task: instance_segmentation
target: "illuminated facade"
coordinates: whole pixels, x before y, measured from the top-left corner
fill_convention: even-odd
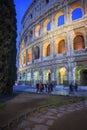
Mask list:
[[[64,84],[62,83],[66,80],[72,81],[70,80],[86,81],[87,79],[87,1],[85,0],[34,0],[30,6],[27,10],[22,20],[22,28],[20,37],[20,41],[19,48],[20,46],[19,59],[18,77],[17,81],[22,83],[26,82],[27,83],[31,82],[35,84],[38,81],[42,81],[43,83],[51,81],[56,81],[58,85],[59,84]]]

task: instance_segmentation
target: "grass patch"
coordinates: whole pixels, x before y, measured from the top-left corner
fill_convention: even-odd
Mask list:
[[[48,104],[52,104],[50,105],[58,107],[60,106],[69,104],[76,103],[82,101],[83,101],[87,98],[83,97],[70,97],[66,96],[66,97],[59,96],[57,97],[51,97],[45,101],[43,101],[44,106],[45,105]]]

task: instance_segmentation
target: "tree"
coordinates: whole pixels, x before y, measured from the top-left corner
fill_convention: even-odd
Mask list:
[[[3,95],[11,94],[12,92],[12,87],[16,79],[16,40],[17,34],[16,29],[17,31],[16,22],[16,15],[15,8],[13,0],[0,0],[0,94],[5,94]]]

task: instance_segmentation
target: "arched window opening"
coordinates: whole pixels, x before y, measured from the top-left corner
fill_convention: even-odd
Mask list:
[[[43,72],[43,83],[49,83],[51,80],[51,70],[49,69],[45,69]]]
[[[29,71],[27,74],[27,81],[31,81],[31,73]]]
[[[43,27],[44,31],[45,32],[52,30],[51,29],[51,23],[49,18],[47,18],[44,22],[44,27],[43,25],[44,29]]]
[[[32,51],[30,50],[28,50],[28,62],[32,61]]]
[[[79,35],[74,38],[73,49],[76,50],[80,50],[85,48],[84,39],[84,37],[80,35]]]
[[[40,80],[40,75],[39,71],[35,71],[34,73],[34,77],[32,78],[34,78],[34,82],[35,84],[39,82]]]
[[[67,69],[64,67],[61,68],[56,71],[57,84],[64,84],[64,81],[68,80],[67,79]]]
[[[38,36],[42,35],[41,34],[41,29],[39,29],[38,32]]]
[[[47,55],[45,56],[50,56],[50,43],[47,47]]]
[[[40,25],[37,25],[35,28],[35,36],[37,37],[41,35],[41,32]]]
[[[72,21],[82,18],[83,14],[82,13],[82,9],[80,8],[75,8],[72,12]]]
[[[48,22],[47,27],[47,31],[50,31],[51,29],[51,22]]]
[[[51,56],[50,55],[50,44],[51,43],[48,42],[44,43],[43,48],[43,57]]]
[[[66,51],[65,40],[61,40],[58,44],[58,53],[65,53]]]
[[[74,70],[75,70],[74,73],[75,78],[74,78],[76,82],[80,84],[82,86],[86,85],[85,86],[87,85],[87,67],[86,67],[82,65],[77,65],[79,66],[76,66]]]
[[[36,47],[35,48],[35,59],[39,59],[40,57],[40,50],[38,46]]]
[[[64,15],[62,15],[58,17],[58,21],[57,25],[60,26],[64,25],[65,23],[64,19]]]

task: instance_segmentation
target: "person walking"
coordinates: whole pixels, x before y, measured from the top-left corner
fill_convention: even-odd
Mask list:
[[[76,92],[78,91],[78,85],[75,81],[75,83],[74,87]]]
[[[73,91],[73,85],[72,81],[69,85],[69,93],[72,93]]]

